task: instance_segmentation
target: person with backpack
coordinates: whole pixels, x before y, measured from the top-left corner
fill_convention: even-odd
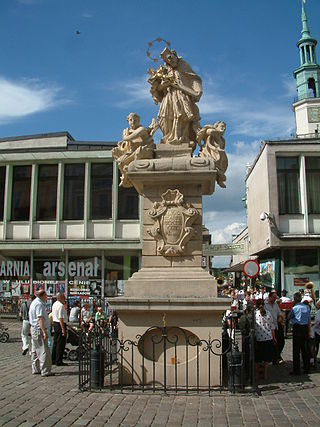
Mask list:
[[[28,353],[29,349],[29,338],[30,332],[29,313],[29,309],[32,302],[35,298],[35,295],[31,294],[29,300],[26,300],[22,302],[20,309],[19,315],[20,319],[22,322],[21,337],[22,341],[22,355],[26,355]]]

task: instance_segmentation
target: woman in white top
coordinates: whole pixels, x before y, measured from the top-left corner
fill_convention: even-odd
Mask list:
[[[264,379],[266,379],[267,373],[267,365],[273,361],[274,344],[276,341],[275,337],[274,324],[271,314],[265,310],[264,301],[258,299],[256,307],[257,307],[255,314],[255,351],[256,373],[258,377],[261,368],[263,368],[263,372],[262,375]]]

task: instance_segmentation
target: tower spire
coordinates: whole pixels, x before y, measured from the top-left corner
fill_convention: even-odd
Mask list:
[[[302,0],[301,18],[302,24],[301,37],[297,44],[300,55],[300,66],[294,71],[294,75],[297,85],[297,99],[292,106],[295,113],[296,125],[296,130],[297,136],[310,135],[315,134],[319,135],[320,127],[320,68],[316,58],[316,50],[317,40],[311,36],[306,13],[305,6],[306,0]]]
[[[302,39],[311,38],[311,36],[308,24],[307,16],[305,10],[304,4],[306,3],[306,0],[302,0],[302,13],[301,17],[302,21],[302,29],[301,33],[302,35]]]

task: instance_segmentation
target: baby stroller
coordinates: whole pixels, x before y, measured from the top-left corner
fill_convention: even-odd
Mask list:
[[[71,344],[73,346],[78,348],[74,349],[65,348],[64,357],[71,361],[75,361],[78,360],[79,356],[79,335],[81,330],[79,327],[75,326],[68,325],[67,344]]]
[[[8,329],[8,327],[5,327],[0,321],[0,342],[4,343],[8,341],[9,337],[9,335],[7,331]]]

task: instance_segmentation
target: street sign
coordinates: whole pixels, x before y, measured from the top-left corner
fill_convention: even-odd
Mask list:
[[[260,267],[258,262],[255,260],[248,260],[244,263],[243,268],[243,272],[245,275],[246,276],[250,278],[254,278],[257,277],[260,271]]]
[[[203,256],[209,256],[228,255],[247,254],[247,244],[245,243],[232,243],[230,244],[225,244],[203,245]]]

